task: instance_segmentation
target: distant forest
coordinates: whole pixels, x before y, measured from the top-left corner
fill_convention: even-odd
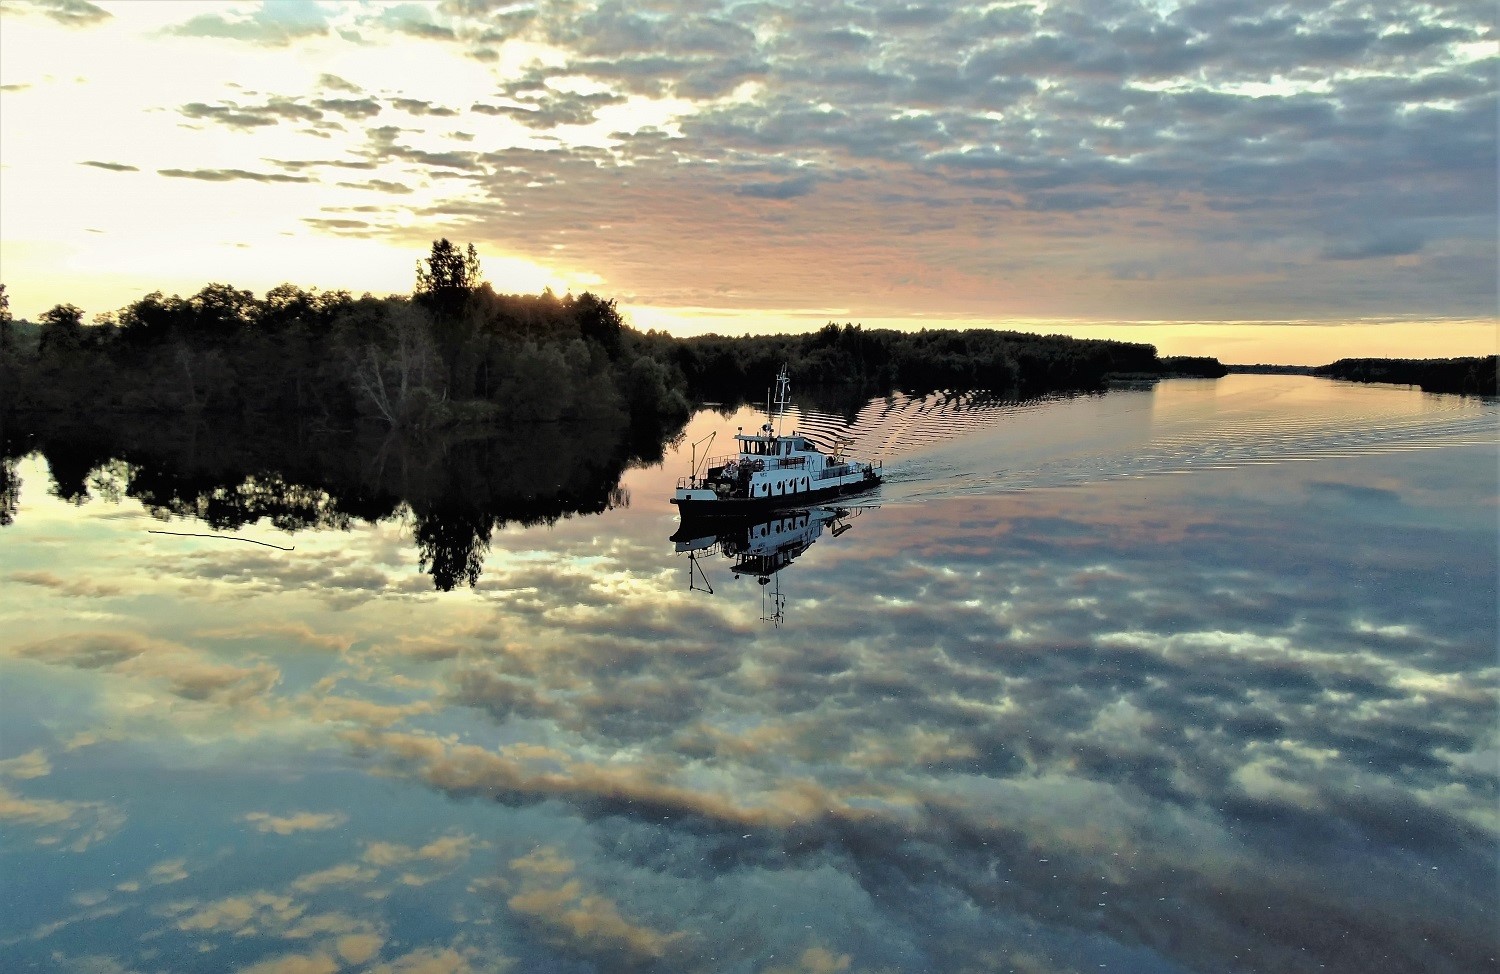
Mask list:
[[[789,365],[797,388],[839,388],[853,395],[977,388],[1017,397],[1102,388],[1110,376],[1223,375],[1225,369],[1213,358],[1159,358],[1153,345],[981,330],[901,332],[832,324],[807,335],[679,338],[627,327],[614,301],[586,292],[576,296],[499,294],[483,279],[477,253],[442,239],[418,265],[412,295],[377,297],[280,285],[261,296],[223,284],[209,284],[191,297],[153,293],[84,324],[84,311],[70,303],[54,306],[35,323],[13,321],[0,285],[0,408],[73,413],[177,413],[294,416],[335,429],[366,420],[398,429],[421,430],[535,421],[575,420],[626,426],[648,438],[684,421],[695,401],[758,401],[781,364]]]
[[[1500,356],[1492,356],[1420,360],[1400,359],[1345,358],[1311,370],[1311,374],[1352,381],[1390,383],[1419,386],[1423,391],[1489,396],[1497,395],[1497,376],[1500,372]]]

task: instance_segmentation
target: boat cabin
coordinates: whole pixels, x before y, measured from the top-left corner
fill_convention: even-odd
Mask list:
[[[694,459],[694,474],[681,480],[673,500],[685,512],[691,507],[707,510],[709,505],[727,514],[735,503],[750,508],[772,507],[782,503],[840,495],[879,484],[881,474],[874,464],[852,462],[843,452],[851,441],[838,436],[827,454],[815,442],[795,431],[786,436],[777,431],[788,405],[789,381],[784,367],[777,379],[776,397],[767,406],[768,420],[757,432],[746,434],[741,426],[735,436],[739,451],[735,455],[707,458],[704,475],[697,476],[698,462]]]

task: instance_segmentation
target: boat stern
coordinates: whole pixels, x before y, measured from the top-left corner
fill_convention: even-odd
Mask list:
[[[680,506],[685,503],[690,504],[701,502],[710,502],[718,500],[718,496],[712,489],[698,488],[678,487],[671,499],[672,503]]]

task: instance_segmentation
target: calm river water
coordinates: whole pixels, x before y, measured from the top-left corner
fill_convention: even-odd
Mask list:
[[[263,518],[208,539],[148,531],[214,532],[199,520],[155,517],[122,490],[129,467],[95,470],[92,492],[62,500],[39,453],[21,459],[14,521],[0,531],[0,966],[9,971],[726,972],[1470,972],[1495,968],[1497,908],[1497,404],[1300,377],[1237,376],[1016,406],[937,396],[873,402],[847,423],[858,451],[885,459],[888,483],[846,510],[684,539],[667,499],[699,437],[758,424],[756,414],[699,414],[664,464],[628,469],[601,512],[493,532],[475,585],[435,592],[410,515],[290,532]],[[827,436],[846,420],[808,412],[790,424]]]

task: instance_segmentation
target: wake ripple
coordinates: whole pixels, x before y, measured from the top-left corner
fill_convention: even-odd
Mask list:
[[[887,476],[882,495],[893,500],[1022,490],[1261,465],[1338,459],[1465,446],[1500,446],[1500,405],[1492,401],[1426,394],[1402,388],[1355,386],[1307,377],[1232,376],[1213,382],[1166,382],[1152,389],[1012,402],[977,393],[938,393],[914,397],[900,394],[868,402],[852,420],[807,409],[792,417],[797,429],[827,449],[842,439],[855,456],[883,460]]]

